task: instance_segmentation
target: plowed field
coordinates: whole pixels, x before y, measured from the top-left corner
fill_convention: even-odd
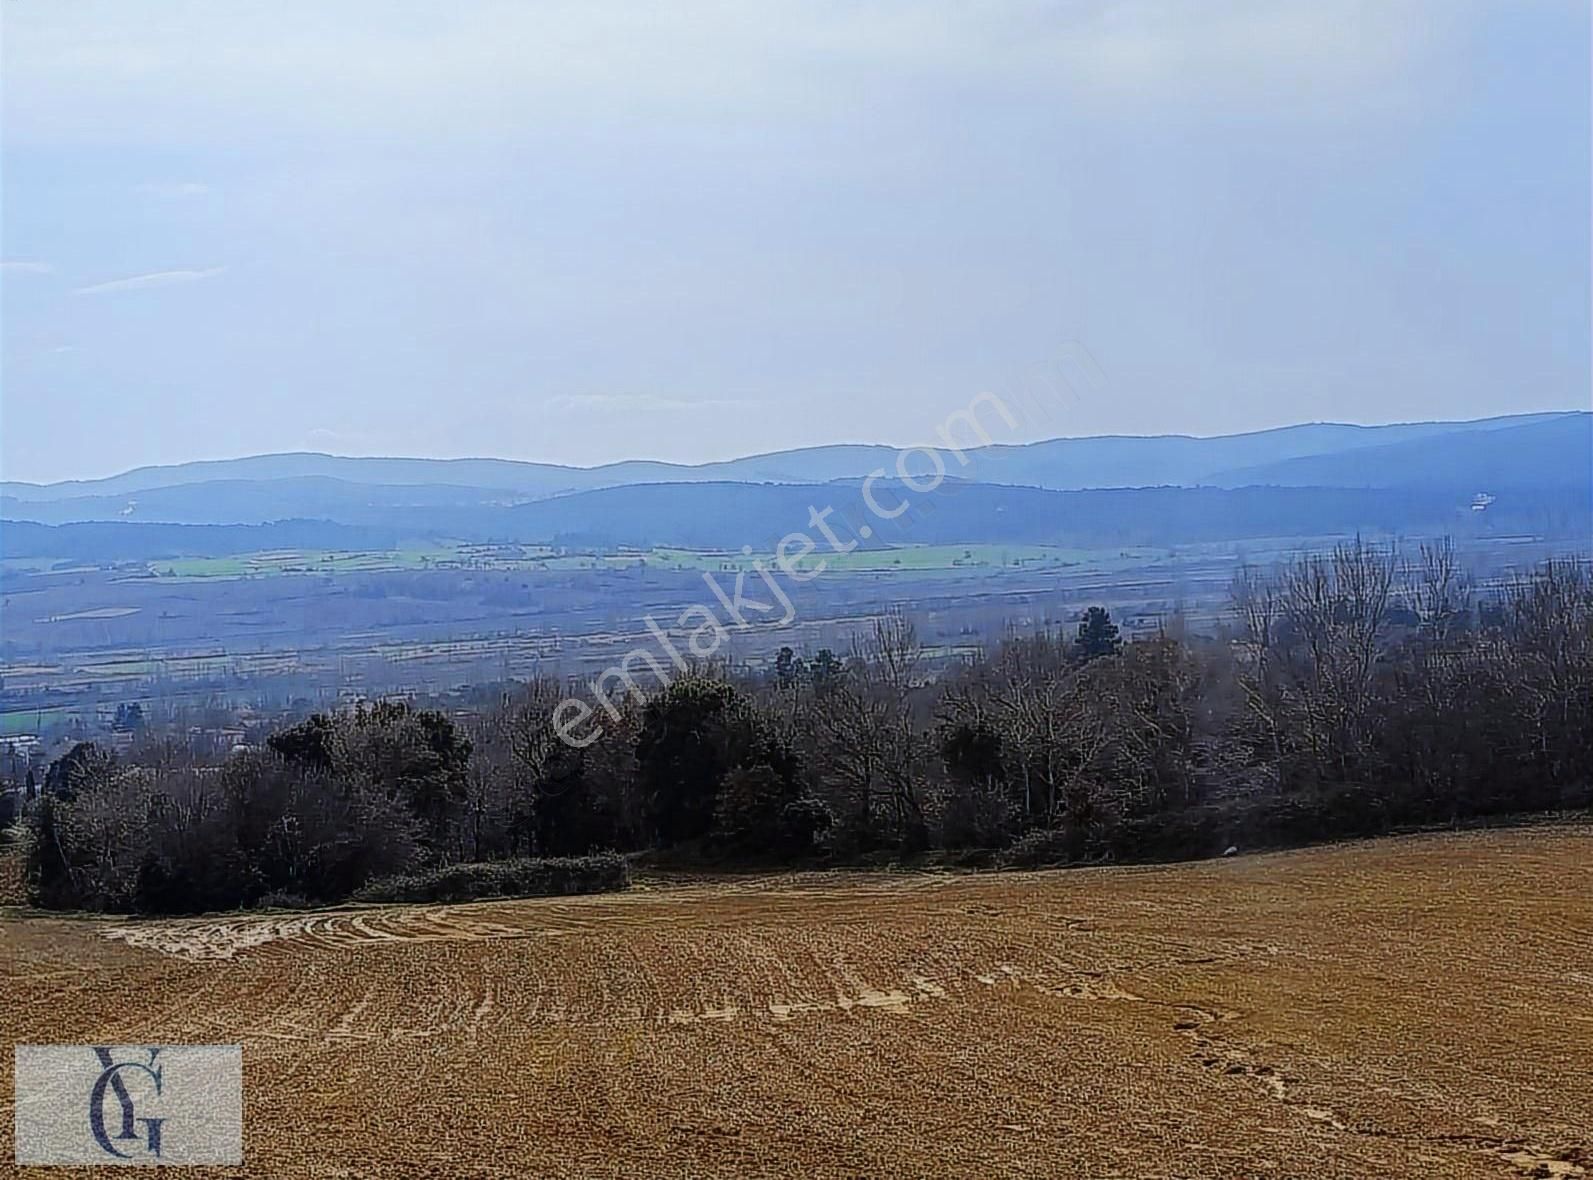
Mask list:
[[[711,1176],[1466,1177],[1593,1176],[1593,829],[1563,828],[1416,838],[1170,867],[992,875],[805,875],[657,885],[606,897],[153,922],[67,918],[0,910],[0,1031],[7,1042],[240,1042],[245,1046],[246,1173],[270,1176]],[[0,1159],[10,1160],[11,1054],[0,1054]]]

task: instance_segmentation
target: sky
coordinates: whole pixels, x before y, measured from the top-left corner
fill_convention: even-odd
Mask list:
[[[639,457],[691,462],[829,442],[918,443],[980,392],[1045,391],[1046,412],[1023,419],[1011,436],[1235,432],[1315,419],[1372,423],[1589,407],[1590,395],[1590,7],[1585,0],[1015,0],[552,2],[357,0],[6,0],[0,36],[0,476],[33,481],[104,476],[139,465],[280,451],[518,458],[583,465]]]

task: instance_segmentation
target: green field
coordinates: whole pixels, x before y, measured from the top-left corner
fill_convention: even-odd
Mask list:
[[[62,707],[4,713],[0,713],[0,737],[7,737],[22,734],[37,734],[45,727],[53,723],[65,719],[72,710]]]
[[[601,554],[557,551],[547,547],[440,544],[430,547],[380,551],[279,551],[214,558],[176,558],[150,564],[151,572],[161,579],[218,578],[444,569],[552,571],[647,568],[684,571],[731,572],[752,569],[756,561],[771,569],[775,564],[775,554],[705,551],[660,547],[645,551],[622,551]],[[919,573],[970,568],[1008,569],[1074,565],[1094,560],[1144,560],[1157,556],[1159,551],[1140,549],[1105,552],[1036,545],[975,544],[971,545],[910,545],[835,553],[822,546],[797,563],[801,569],[813,569],[821,560],[829,572],[885,573],[896,571]]]
[[[436,564],[461,561],[459,547],[441,547],[387,551],[277,551],[222,557],[175,558],[150,564],[157,576],[180,578],[264,576],[285,574],[371,572],[429,568]]]

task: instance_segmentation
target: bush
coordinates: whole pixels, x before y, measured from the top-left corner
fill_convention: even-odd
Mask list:
[[[788,855],[799,855],[809,853],[824,843],[833,825],[833,816],[824,801],[810,796],[802,796],[787,803],[782,810],[780,822],[780,838],[781,850]]]
[[[324,772],[291,765],[267,751],[236,754],[220,767],[158,772],[108,763],[76,777],[69,796],[46,795],[30,816],[26,874],[34,903],[47,908],[150,913],[187,913],[248,907],[269,893],[294,893],[319,901],[337,901],[371,878],[410,869],[419,860],[414,820],[401,801],[388,799],[379,788],[335,782]]]
[[[264,910],[299,910],[311,908],[313,903],[302,894],[277,891],[262,895],[254,904],[254,908]]]
[[[418,873],[389,876],[372,881],[352,893],[351,900],[367,902],[460,902],[484,898],[576,895],[624,890],[630,883],[629,862],[618,853],[600,853],[581,857],[535,858],[456,864]]]
[[[771,719],[752,700],[728,682],[698,677],[675,681],[645,704],[635,750],[644,809],[659,845],[666,846],[700,839],[714,831],[720,794],[728,777],[738,771],[755,772],[771,781],[739,784],[743,798],[729,803],[732,814],[731,827],[777,823],[780,803],[796,795],[797,768],[795,756]],[[768,802],[771,814],[761,818],[756,813]]]
[[[1001,867],[1020,868],[1036,868],[1066,864],[1081,859],[1085,853],[1085,834],[1077,828],[1065,827],[1050,829],[1034,829],[1022,836],[1000,855],[997,862]]]
[[[958,783],[946,794],[939,817],[940,846],[949,850],[972,849],[1000,849],[1008,844],[1019,818],[1003,788]]]
[[[1087,829],[1071,826],[1029,831],[998,857],[1002,867],[1034,868],[1104,860],[1133,863],[1177,861],[1219,856],[1230,845],[1246,850],[1301,846],[1327,840],[1382,834],[1393,829],[1380,793],[1370,788],[1357,786],[1324,788],[1283,797],[1263,796],[1168,810],[1141,816],[1111,818]]]
[[[834,820],[823,801],[801,794],[769,765],[761,763],[731,771],[721,787],[716,805],[713,839],[720,848],[737,857],[761,860],[789,858],[811,854],[828,833]]]
[[[1242,807],[1217,805],[1186,808],[1123,820],[1107,827],[1099,836],[1100,843],[1113,859],[1130,862],[1155,862],[1216,856],[1232,845],[1249,848],[1261,841],[1238,830],[1245,823]]]

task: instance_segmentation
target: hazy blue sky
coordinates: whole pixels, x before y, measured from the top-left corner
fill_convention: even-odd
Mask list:
[[[20,480],[102,475],[140,464],[293,449],[594,462],[640,456],[692,461],[832,440],[915,442],[981,389],[1007,390],[1075,339],[1094,356],[1107,383],[1029,434],[1224,432],[1313,419],[1379,422],[1589,405],[1589,6],[1586,0],[1372,0],[774,3],[227,2],[6,0],[3,11],[3,475]]]

